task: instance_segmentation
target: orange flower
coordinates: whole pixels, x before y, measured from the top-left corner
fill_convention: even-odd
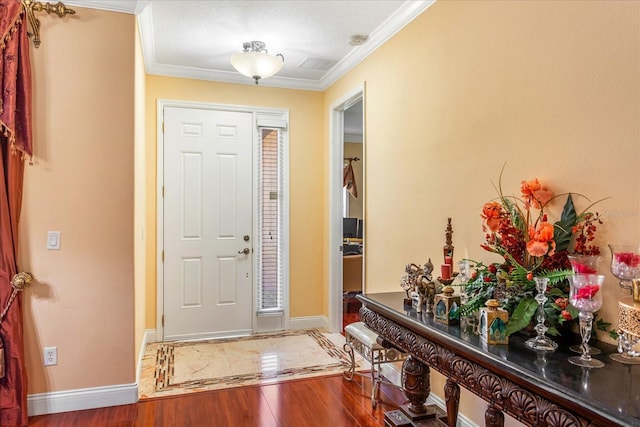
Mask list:
[[[485,221],[486,226],[493,232],[496,232],[500,221],[500,217],[502,213],[502,205],[497,202],[487,202],[483,207],[481,216]]]
[[[566,298],[564,298],[560,297],[562,298],[558,298],[555,300],[555,304],[562,310],[565,310],[568,305],[568,299]]]
[[[532,205],[534,208],[539,209],[547,203],[552,197],[552,194],[545,185],[544,187],[536,177],[533,180],[521,182],[521,192],[525,200],[526,206]]]
[[[527,251],[531,256],[540,257],[548,254],[553,255],[555,248],[555,242],[553,241],[554,229],[553,224],[546,222],[540,222],[536,228],[532,226],[529,227],[529,235],[530,239],[526,245]]]

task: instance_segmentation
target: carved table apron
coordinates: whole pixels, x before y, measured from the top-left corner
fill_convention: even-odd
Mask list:
[[[440,372],[446,377],[445,392],[449,426],[456,426],[460,389],[461,385],[489,403],[485,415],[485,423],[489,426],[502,426],[504,422],[503,413],[507,413],[523,423],[532,426],[640,426],[640,366],[624,365],[611,360],[608,356],[616,347],[606,344],[597,344],[604,353],[596,357],[605,363],[605,368],[587,369],[570,364],[566,359],[573,354],[562,343],[555,353],[543,356],[523,348],[526,337],[512,336],[509,345],[486,345],[476,335],[468,334],[458,326],[450,326],[434,322],[433,318],[403,305],[404,292],[358,295],[363,304],[360,312],[362,321],[370,328],[421,363]]]

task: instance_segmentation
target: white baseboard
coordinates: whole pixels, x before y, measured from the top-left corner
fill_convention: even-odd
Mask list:
[[[156,329],[149,329],[145,330],[145,335],[146,343],[153,343],[157,342],[157,333]]]
[[[306,329],[313,329],[320,328],[324,329],[329,330],[329,322],[327,316],[308,316],[302,317],[290,318],[289,325],[289,329],[293,330]]]
[[[156,342],[156,329],[149,329],[144,332],[143,336],[138,357],[136,375],[136,383],[140,385],[140,378],[142,366],[142,362],[146,349],[147,344]]]
[[[127,384],[90,388],[35,394],[27,396],[28,411],[28,415],[32,416],[105,407],[137,403],[138,399],[138,384]]]
[[[380,372],[385,378],[394,384],[399,385],[401,384],[401,364],[391,363],[380,365]],[[438,396],[432,393],[431,392],[426,402],[427,405],[433,404],[437,406],[441,409],[446,412],[446,404],[444,400]],[[457,427],[479,427],[474,423],[470,419],[459,413],[457,421]]]

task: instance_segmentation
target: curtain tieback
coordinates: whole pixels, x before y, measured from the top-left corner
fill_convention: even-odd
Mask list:
[[[30,286],[34,278],[32,274],[27,272],[21,272],[14,275],[10,283],[13,289],[11,295],[8,300],[6,305],[0,315],[0,325],[6,315],[11,305],[15,299],[19,291],[21,291]],[[5,358],[2,338],[0,334],[0,378],[4,378],[5,374]]]

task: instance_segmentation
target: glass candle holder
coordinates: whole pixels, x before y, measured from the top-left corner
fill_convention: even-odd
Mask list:
[[[545,319],[544,304],[547,300],[545,294],[549,279],[542,277],[534,277],[537,293],[535,299],[538,303],[537,316],[536,315],[537,323],[535,329],[538,335],[525,342],[525,346],[529,349],[538,352],[553,352],[557,349],[558,345],[546,335],[548,328],[545,324]]]
[[[582,355],[569,357],[569,362],[576,365],[589,368],[599,368],[605,366],[602,361],[592,358],[590,352],[590,347],[588,343],[591,336],[593,323],[593,313],[602,307],[603,299],[602,287],[604,283],[605,276],[592,274],[579,274],[569,277],[570,287],[570,302],[579,312],[580,331],[582,339]]]

